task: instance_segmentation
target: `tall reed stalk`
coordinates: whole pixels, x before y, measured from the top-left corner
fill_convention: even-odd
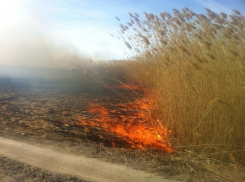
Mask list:
[[[138,14],[129,13],[131,20],[124,25],[120,24],[121,31],[120,35],[127,49],[128,60],[125,63],[129,69],[129,73],[144,86],[155,91],[156,104],[152,110],[152,115],[161,121],[163,125],[172,131],[172,136],[171,141],[176,150],[194,150],[198,152],[220,156],[220,153],[232,151],[236,153],[237,158],[245,157],[244,153],[245,149],[245,34],[245,18],[240,12],[233,10],[233,15],[227,15],[222,12],[218,14],[208,9],[206,15],[202,14],[197,14],[185,7],[181,12],[173,8],[173,16],[166,12],[161,13],[160,16],[149,13],[145,13],[145,19],[141,20]]]

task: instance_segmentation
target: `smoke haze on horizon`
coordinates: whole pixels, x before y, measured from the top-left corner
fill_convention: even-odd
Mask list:
[[[31,4],[33,9],[28,9],[27,5],[31,2],[27,0],[20,1],[8,0],[10,1],[0,3],[0,28],[1,26],[0,35],[0,48],[1,46],[0,55],[0,65],[17,65],[26,66],[43,67],[64,68],[68,69],[72,67],[81,68],[88,64],[90,62],[88,60],[89,56],[80,52],[72,45],[66,42],[59,40],[50,33],[51,29],[49,26],[50,22],[47,17],[41,15],[36,12],[40,13],[40,9],[36,11],[36,7]]]
[[[71,45],[56,40],[43,32],[30,28],[26,29],[18,30],[13,30],[14,33],[10,32],[9,34],[4,37],[1,37],[0,48],[1,46],[0,64],[9,65],[18,65],[27,66],[42,67],[65,68],[81,68],[89,63],[88,56],[80,54],[77,49]]]

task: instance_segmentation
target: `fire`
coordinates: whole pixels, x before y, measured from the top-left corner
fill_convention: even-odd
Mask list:
[[[107,115],[108,113],[108,112],[103,106],[90,104],[89,112],[93,113],[97,113],[95,112],[100,113],[104,115]]]
[[[80,119],[80,124],[86,127],[95,127],[100,128],[109,133],[112,133],[121,140],[126,141],[133,148],[138,149],[153,148],[168,151],[166,152],[172,153],[173,151],[172,147],[168,139],[171,132],[161,125],[161,121],[152,119],[150,110],[155,100],[144,97],[142,99],[130,102],[126,104],[122,103],[119,103],[115,105],[116,108],[109,110],[105,107],[101,105],[94,103],[90,103],[88,110],[94,115],[94,118]],[[100,135],[99,137],[101,138],[104,136]],[[113,142],[113,146],[117,145]]]

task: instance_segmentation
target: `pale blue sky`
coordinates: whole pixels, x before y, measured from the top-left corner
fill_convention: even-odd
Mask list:
[[[128,12],[137,13],[143,18],[143,12],[158,14],[164,11],[171,13],[173,8],[181,10],[182,8],[187,7],[197,13],[205,13],[204,7],[206,7],[216,12],[224,12],[228,14],[232,14],[232,9],[236,9],[245,14],[245,0],[139,0],[72,0],[9,0],[7,1],[0,1],[0,24],[1,28],[0,33],[0,45],[2,48],[0,56],[0,64],[21,64],[39,66],[45,66],[60,67],[62,61],[69,60],[74,65],[81,60],[85,60],[90,57],[95,60],[106,59],[116,59],[124,57],[123,51],[115,40],[108,33],[117,34],[119,22],[115,18],[116,16],[120,18],[122,23],[126,23],[129,19]],[[65,63],[63,67],[69,66],[70,63]],[[76,59],[75,62],[70,60]]]

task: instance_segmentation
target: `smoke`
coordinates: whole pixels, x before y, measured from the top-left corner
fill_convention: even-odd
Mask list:
[[[41,6],[38,8],[28,0],[18,1],[19,0],[14,1],[10,0],[10,1],[0,3],[0,9],[1,13],[0,20],[0,26],[2,27],[0,31],[0,65],[13,65],[35,67],[45,67],[69,69],[71,68],[80,69],[86,69],[89,63],[89,59],[87,55],[81,53],[73,46],[59,39],[52,34],[52,29],[50,25],[53,23],[51,19],[48,15],[42,15],[43,10]]]
[[[86,56],[79,54],[75,48],[70,45],[58,41],[42,32],[38,30],[32,29],[26,29],[22,30],[18,29],[12,31],[6,36],[0,38],[2,40],[0,43],[1,50],[0,59],[0,64],[15,65],[31,66],[40,67],[69,68],[73,67],[78,68],[82,68],[83,66],[87,66],[86,61],[88,64],[88,59]]]

